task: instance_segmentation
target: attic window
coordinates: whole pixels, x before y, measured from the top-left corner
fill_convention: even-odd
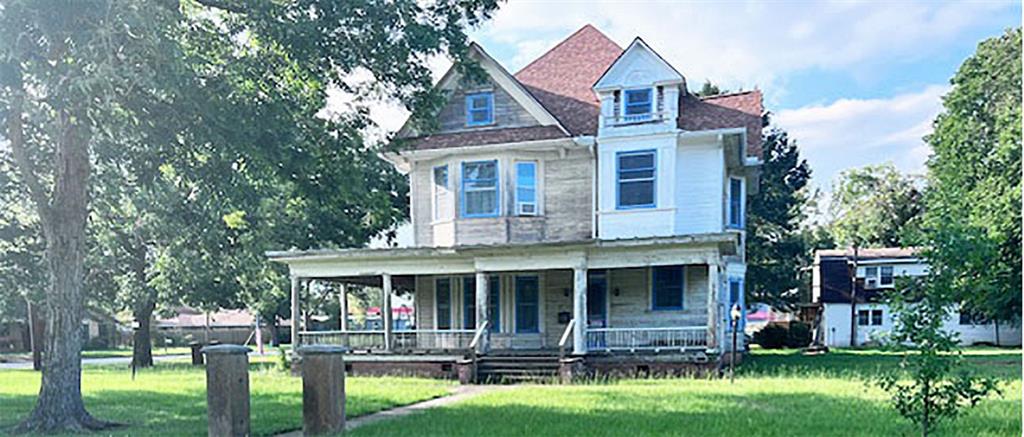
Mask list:
[[[467,94],[465,103],[466,109],[466,126],[482,126],[494,124],[493,103],[493,92],[481,92],[479,93]]]
[[[653,101],[652,90],[648,88],[641,89],[625,90],[624,95],[623,113],[624,113],[623,121],[628,122],[643,121],[650,120],[652,116]]]

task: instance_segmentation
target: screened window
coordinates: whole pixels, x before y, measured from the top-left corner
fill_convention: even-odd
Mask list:
[[[516,323],[515,330],[518,333],[534,333],[539,332],[539,281],[537,276],[517,276],[515,279],[515,319]]]
[[[489,125],[494,123],[493,105],[493,93],[489,92],[467,94],[465,103],[466,107],[466,124],[469,126],[476,126]]]
[[[624,121],[628,122],[633,121],[640,121],[652,119],[652,92],[650,88],[646,89],[625,90],[624,95],[623,111],[624,115]]]
[[[730,227],[739,228],[743,227],[743,186],[742,179],[738,178],[730,178],[729,189],[729,223]]]
[[[683,266],[662,266],[653,268],[652,279],[652,308],[655,310],[683,310],[684,281],[684,275]]]
[[[435,304],[437,325],[435,329],[444,330],[452,329],[451,304],[451,282],[450,278],[438,278],[435,283]]]
[[[496,160],[464,162],[462,166],[462,189],[461,194],[462,216],[467,217],[493,217],[498,215],[499,209],[499,200],[497,164]]]
[[[449,192],[448,183],[448,165],[438,166],[433,168],[433,193],[434,197],[433,208],[433,216],[435,220],[443,219],[443,209]]]
[[[516,171],[516,189],[515,193],[516,211],[518,215],[535,215],[538,213],[537,200],[537,162],[517,162],[515,167]]]
[[[879,268],[880,274],[880,278],[879,283],[883,286],[888,286],[893,285],[894,281],[893,274],[893,266],[883,266]]]
[[[649,151],[627,152],[620,152],[617,156],[617,209],[650,208],[655,206],[656,156],[656,151],[650,150]]]

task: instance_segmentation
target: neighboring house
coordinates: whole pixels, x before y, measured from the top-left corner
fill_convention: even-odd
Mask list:
[[[168,317],[157,317],[154,324],[159,337],[155,344],[160,347],[164,344],[177,345],[183,345],[193,341],[204,343],[215,341],[228,344],[246,344],[255,342],[255,331],[256,321],[254,315],[246,310],[224,309],[214,312],[206,312],[186,306],[176,308]],[[267,326],[261,326],[261,339],[266,343],[270,343],[273,334],[271,328]],[[286,321],[278,329],[289,326]],[[163,343],[163,339],[169,339],[171,343]]]
[[[884,339],[893,326],[893,317],[887,305],[881,302],[883,293],[894,288],[899,277],[911,277],[927,275],[928,267],[913,248],[859,249],[857,260],[856,283],[856,314],[851,314],[851,273],[853,269],[853,250],[820,250],[816,252],[813,269],[812,299],[820,308],[819,316],[820,324],[816,334],[818,342],[831,347],[850,347],[851,316],[856,318],[856,345],[875,343]],[[979,344],[1021,345],[1021,331],[1019,326],[987,322],[969,314],[954,310],[943,327],[948,331],[958,333],[961,343],[965,345]]]
[[[437,130],[425,135],[406,126],[399,133],[402,149],[385,157],[409,178],[414,247],[270,252],[270,260],[287,264],[293,279],[293,302],[308,279],[381,286],[389,295],[399,289],[414,295],[416,330],[297,334],[302,343],[359,343],[373,352],[446,351],[462,355],[471,345],[488,355],[553,354],[562,348],[589,369],[657,356],[667,363],[717,362],[727,348],[729,307],[743,304],[746,199],[756,184],[761,157],[762,98],[759,90],[702,98],[688,92],[684,76],[638,37],[623,49],[589,24],[513,75],[474,43],[469,50],[487,76],[483,83],[469,82],[453,68],[436,85],[448,93],[449,102],[437,115]],[[654,369],[645,364],[633,370]]]
[[[752,336],[755,333],[770,324],[780,324],[786,326],[797,319],[793,313],[780,310],[773,307],[767,304],[760,303],[754,305],[746,315],[745,324],[743,329],[745,333]]]

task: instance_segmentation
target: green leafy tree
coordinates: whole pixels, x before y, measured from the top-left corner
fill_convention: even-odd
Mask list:
[[[140,252],[152,257],[152,275],[139,283],[180,292],[190,302],[244,301],[235,291],[253,284],[269,289],[274,278],[256,252],[265,241],[305,249],[325,240],[341,245],[358,244],[367,233],[392,225],[401,188],[374,191],[361,181],[394,181],[394,173],[381,173],[371,145],[362,143],[361,134],[370,123],[363,102],[373,95],[399,99],[418,114],[430,112],[442,99],[432,88],[428,58],[448,53],[461,62],[466,52],[465,28],[487,17],[496,5],[492,1],[364,2],[189,0],[130,0],[46,1],[12,0],[0,7],[0,117],[18,185],[30,201],[45,245],[47,330],[41,387],[36,406],[18,429],[33,432],[79,431],[109,426],[87,413],[81,395],[80,325],[85,303],[90,235],[89,222],[98,181],[107,169],[128,169],[143,182],[159,177],[174,183],[175,221],[183,237],[162,241]],[[332,86],[356,96],[353,108],[329,119],[315,117]],[[126,212],[145,217],[138,202],[122,202]],[[360,73],[374,78],[368,86],[354,85],[350,78]]]
[[[928,162],[928,187],[924,197],[925,209],[921,244],[932,248],[927,254],[935,286],[954,291],[958,300],[968,308],[993,320],[1020,323],[1021,303],[1021,178],[1021,28],[1016,28],[980,43],[976,53],[964,62],[951,81],[952,89],[943,99],[944,110],[934,122],[934,132],[925,139],[934,151]]]
[[[835,185],[829,208],[832,218],[830,229],[838,244],[853,247],[898,247],[906,244],[922,209],[921,195],[917,178],[900,173],[892,164],[882,164],[844,170]]]
[[[890,394],[890,403],[899,414],[919,426],[922,436],[927,437],[943,421],[955,420],[967,407],[972,407],[991,393],[998,392],[997,380],[990,378],[979,378],[964,368],[956,334],[942,329],[955,302],[954,294],[948,290],[929,282],[929,276],[912,280],[902,280],[895,290],[887,294],[886,301],[895,321],[889,339],[903,350],[899,371],[883,373],[875,383]]]
[[[757,193],[752,195],[748,203],[747,278],[748,302],[761,302],[787,309],[800,300],[799,290],[802,284],[797,274],[809,261],[808,245],[801,229],[801,222],[805,219],[803,211],[808,200],[805,190],[812,174],[807,161],[801,158],[796,142],[783,130],[776,128],[770,130],[763,138],[762,147],[764,158]]]
[[[701,89],[696,92],[696,95],[700,97],[705,97],[717,95],[722,94],[728,92],[727,90],[724,90],[710,80],[706,80],[702,85]]]

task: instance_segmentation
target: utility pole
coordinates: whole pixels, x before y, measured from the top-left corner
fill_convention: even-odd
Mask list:
[[[850,347],[856,347],[857,329],[857,313],[856,309],[857,303],[857,274],[859,257],[859,244],[855,242],[853,245],[853,266],[851,276],[851,298],[850,343]]]

